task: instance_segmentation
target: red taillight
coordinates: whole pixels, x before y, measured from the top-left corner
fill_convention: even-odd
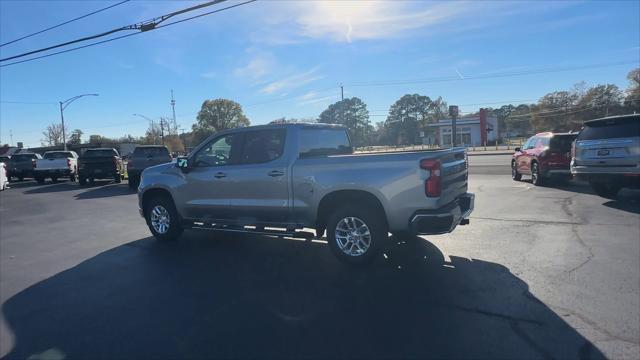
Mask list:
[[[69,159],[67,159],[67,165],[70,170],[72,167],[71,160]]]
[[[434,159],[424,159],[420,161],[420,168],[430,171],[430,176],[425,182],[425,193],[427,197],[439,197],[441,194],[441,161]]]
[[[115,157],[114,155],[113,160],[114,165],[117,169],[118,166],[118,163],[116,155]]]
[[[36,160],[34,159],[32,159],[32,167],[35,168],[36,168]]]

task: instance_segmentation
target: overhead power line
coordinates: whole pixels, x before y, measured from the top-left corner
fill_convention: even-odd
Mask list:
[[[90,16],[101,12],[120,5],[130,1],[131,0],[125,0],[118,3],[109,6],[72,19],[64,22],[30,34],[8,42],[0,44],[0,47],[14,43],[25,39],[45,32],[73,22]]]
[[[84,37],[39,49],[0,59],[0,61],[5,61],[15,59],[34,54],[70,45],[77,43],[91,40],[109,35],[117,32],[131,30],[138,30],[142,32],[153,30],[159,27],[158,25],[170,18],[181,14],[217,4],[227,0],[213,0],[204,3],[180,10],[145,21],[117,28],[101,33]]]
[[[143,30],[143,31],[120,36],[113,38],[84,45],[44,55],[0,65],[0,67],[4,67],[31,61],[69,52],[89,47],[106,43],[128,37],[141,34],[146,31],[153,30],[173,25],[197,18],[216,13],[250,3],[257,1],[258,0],[249,0],[244,2],[232,5],[211,11],[169,23],[158,26],[155,26],[151,29]],[[227,0],[218,0],[218,2],[225,1]]]
[[[0,103],[11,104],[20,104],[39,105],[56,105],[59,103],[53,102],[40,102],[20,101],[0,101]]]

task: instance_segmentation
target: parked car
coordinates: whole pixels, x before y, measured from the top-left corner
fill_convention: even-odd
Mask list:
[[[33,177],[35,164],[37,159],[42,159],[42,156],[36,153],[19,153],[17,154],[13,154],[9,162],[9,180],[14,177],[18,178],[19,181],[23,181],[26,177]]]
[[[640,115],[627,115],[602,118],[585,122],[584,127],[580,132],[575,142],[574,155],[571,165],[571,171],[574,176],[588,181],[595,192],[599,195],[607,198],[616,196],[622,187],[640,188]]]
[[[571,158],[571,148],[573,142],[577,136],[577,133],[558,133],[547,132],[540,133],[528,139],[522,148],[516,148],[511,160],[512,178],[517,181],[521,180],[523,174],[527,175],[531,175],[532,183],[537,186],[541,185],[548,179],[567,180],[571,178],[570,166]]]
[[[72,181],[76,181],[77,173],[77,163],[78,155],[73,151],[49,151],[44,153],[43,158],[35,161],[34,177],[39,184],[43,184],[46,178],[51,178],[52,182],[57,182],[58,178],[67,177]]]
[[[8,182],[7,171],[7,165],[1,158],[0,161],[0,191],[4,191],[7,187]]]
[[[138,192],[140,213],[146,220],[152,234],[161,241],[178,238],[185,227],[227,231],[254,232],[278,236],[314,236],[310,233],[299,233],[295,229],[314,228],[318,237],[326,231],[329,246],[337,257],[346,262],[359,263],[368,261],[382,248],[389,231],[400,238],[412,234],[439,234],[451,232],[460,224],[467,224],[474,205],[474,195],[467,192],[468,166],[465,148],[399,152],[354,154],[346,129],[339,126],[323,124],[278,124],[227,130],[211,136],[192,151],[189,156],[178,157],[176,162],[144,169]],[[281,231],[265,230],[272,227],[284,229]]]
[[[158,145],[149,145],[145,146],[137,146],[129,158],[127,164],[127,170],[129,187],[133,189],[137,188],[139,184],[142,171],[146,168],[164,163],[171,162],[172,158],[166,146]]]
[[[116,149],[110,148],[95,148],[86,150],[82,156],[78,159],[78,179],[80,185],[85,185],[88,180],[92,182],[96,179],[114,179],[116,183],[120,183],[123,177],[123,166],[122,161]]]
[[[9,160],[10,160],[10,156],[6,155],[8,156],[0,156],[0,162],[4,162],[2,163],[8,164]]]

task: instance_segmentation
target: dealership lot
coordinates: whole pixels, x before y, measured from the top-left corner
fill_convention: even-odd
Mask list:
[[[0,355],[23,359],[33,355],[79,358],[158,357],[471,357],[640,358],[640,192],[624,190],[615,201],[597,197],[586,184],[574,183],[564,186],[534,187],[528,182],[513,182],[509,175],[509,155],[471,156],[470,191],[476,193],[476,207],[469,226],[460,227],[452,234],[420,238],[413,243],[395,243],[391,238],[389,249],[368,269],[352,269],[338,263],[321,240],[312,241],[189,231],[177,243],[154,242],[137,209],[136,195],[124,184],[101,183],[84,189],[67,182],[37,186],[35,182],[13,183],[10,190],[0,194],[0,298],[2,305],[0,328]]]

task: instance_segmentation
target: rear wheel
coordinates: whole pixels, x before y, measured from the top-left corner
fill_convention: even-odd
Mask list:
[[[83,186],[86,185],[87,180],[86,177],[82,176],[80,176],[78,177],[79,185]]]
[[[183,228],[180,223],[179,217],[172,200],[164,196],[159,196],[153,198],[146,203],[144,207],[144,215],[149,228],[155,238],[163,241],[176,239],[183,233]]]
[[[58,179],[57,177],[51,177],[51,179],[53,183],[57,183]]]
[[[512,161],[511,165],[511,169],[512,179],[516,181],[520,181],[522,177],[522,175],[518,173],[516,163],[515,161]]]
[[[606,198],[615,198],[622,186],[619,184],[613,183],[609,183],[591,182],[590,184],[593,190],[600,196]]]
[[[42,183],[43,185],[45,181],[44,177],[37,177],[34,179],[38,182],[37,183],[41,185]]]
[[[76,173],[71,173],[69,177],[69,178],[71,182],[75,182],[76,180]]]
[[[18,175],[18,180],[22,182],[23,180],[24,182],[24,176],[20,175],[19,177]]]
[[[375,209],[368,208],[361,206],[348,205],[339,208],[332,213],[329,217],[327,225],[327,239],[329,246],[334,254],[342,261],[348,264],[362,264],[371,261],[379,251],[387,237],[387,231],[384,217]]]
[[[537,186],[541,186],[543,183],[542,174],[541,176],[540,171],[539,164],[536,162],[532,162],[531,167],[531,171],[532,181],[533,185]]]
[[[116,183],[121,183],[122,178],[120,174],[118,173],[117,172],[114,176],[114,179]]]
[[[130,189],[134,190],[137,189],[137,188],[139,184],[139,179],[136,177],[129,177],[128,184]]]

